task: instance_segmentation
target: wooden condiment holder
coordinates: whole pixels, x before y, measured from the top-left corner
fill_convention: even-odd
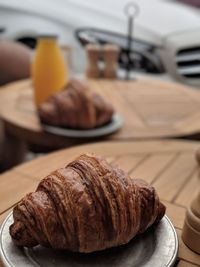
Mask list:
[[[189,248],[195,252],[200,254],[200,191],[192,202],[190,206],[187,210],[185,220],[183,229],[182,233],[182,237],[183,241]],[[200,151],[199,149],[196,153],[196,159],[199,165],[200,165]]]
[[[86,71],[86,76],[89,78],[100,78],[101,76],[101,69],[99,67],[99,61],[101,54],[101,46],[97,44],[88,44],[86,47],[87,56],[88,60],[88,63]]]
[[[182,238],[185,244],[191,249],[197,253],[199,253],[200,255],[200,192],[195,199],[193,201],[191,205],[188,209],[186,213],[185,221],[182,233]]]
[[[105,79],[106,78],[113,79],[117,77],[117,64],[119,53],[119,49],[116,45],[110,44],[106,44],[108,45],[104,45],[103,50],[103,56],[105,64],[104,71],[103,75]]]

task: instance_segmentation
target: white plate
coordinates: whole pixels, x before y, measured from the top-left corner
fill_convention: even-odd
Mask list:
[[[101,127],[96,128],[87,130],[76,130],[67,128],[63,128],[54,126],[52,126],[42,123],[42,126],[45,131],[50,133],[62,136],[76,138],[90,138],[99,137],[111,134],[115,132],[121,128],[123,124],[123,120],[119,113],[115,113],[112,118],[111,122]]]
[[[136,237],[126,245],[116,248],[108,249],[104,251],[88,254],[74,253],[67,251],[61,251],[45,248],[39,245],[33,248],[17,248],[12,241],[9,232],[9,226],[13,223],[12,212],[5,220],[0,231],[0,253],[2,261],[6,267],[34,267],[38,266],[45,267],[99,267],[161,267],[170,267],[175,264],[178,250],[178,241],[175,229],[166,215],[158,224],[153,226],[143,234]]]

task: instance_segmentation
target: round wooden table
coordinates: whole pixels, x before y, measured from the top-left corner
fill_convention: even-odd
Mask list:
[[[87,82],[90,88],[100,94],[112,103],[117,111],[123,116],[124,122],[123,128],[116,133],[105,138],[112,140],[125,140],[138,139],[155,138],[178,137],[199,134],[200,130],[200,93],[194,89],[173,83],[144,79],[139,79],[135,81],[103,80],[88,80]],[[54,149],[65,147],[85,142],[94,141],[94,139],[88,139],[68,138],[55,135],[44,132],[38,119],[33,101],[33,92],[30,80],[12,83],[0,90],[0,109],[2,118],[4,122],[8,134],[36,147],[40,147],[41,150]]]
[[[199,171],[199,166],[195,158],[196,151],[200,147],[199,143],[195,142],[168,140],[162,140],[158,141],[142,141],[140,142],[126,141],[101,142],[93,144],[79,146],[62,150],[34,160],[27,163],[23,164],[0,176],[0,222],[2,222],[6,215],[10,212],[12,207],[27,193],[35,190],[40,180],[52,171],[56,169],[64,166],[82,152],[93,152],[105,156],[109,161],[120,166],[134,178],[141,178],[152,184],[156,189],[161,199],[167,207],[167,214],[175,227],[179,238],[179,259],[178,267],[191,267],[200,266],[200,255],[193,252],[185,246],[181,239],[181,235],[185,214],[186,207],[189,206],[192,199],[198,191],[200,186]]]

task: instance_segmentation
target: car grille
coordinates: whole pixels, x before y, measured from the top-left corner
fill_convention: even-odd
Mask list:
[[[191,78],[195,79],[200,78],[200,47],[192,47],[194,48],[190,48],[179,50],[176,56],[176,60],[177,68],[179,75],[189,78]]]

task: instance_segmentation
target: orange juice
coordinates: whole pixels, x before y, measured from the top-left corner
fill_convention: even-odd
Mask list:
[[[35,56],[33,60],[32,67],[32,77],[34,89],[35,97],[35,102],[36,106],[47,100],[50,96],[59,91],[60,91],[67,82],[68,78],[67,75],[67,71],[63,56],[61,51],[58,45],[56,36],[41,36],[38,40]]]

